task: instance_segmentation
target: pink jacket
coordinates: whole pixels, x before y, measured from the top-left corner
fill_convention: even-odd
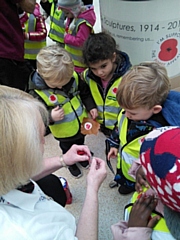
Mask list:
[[[84,43],[90,34],[92,29],[85,24],[87,23],[83,23],[79,26],[77,34],[74,36],[68,33],[66,33],[64,39],[64,43],[67,44],[72,45],[78,47],[82,47]],[[79,18],[84,19],[88,21],[93,27],[96,21],[96,16],[94,11],[94,7],[90,5],[90,8],[88,5],[87,8],[84,12],[82,12],[76,17]],[[66,31],[68,32],[69,27],[71,22],[71,19],[67,19],[65,26]],[[82,70],[80,68],[76,69],[76,68],[74,69],[78,72],[82,72]]]
[[[31,32],[28,32],[28,36],[28,40],[33,41],[40,41],[45,39],[47,35],[47,31],[44,18],[43,17],[40,12],[40,6],[37,2],[33,13],[34,17],[35,15],[36,21],[35,31]],[[24,13],[20,18],[20,20],[22,28],[24,28],[24,24],[28,21],[29,18],[27,13],[25,11]],[[27,36],[25,33],[24,32],[24,36]]]
[[[151,239],[152,229],[150,228],[139,228],[131,227],[133,228],[128,228],[127,222],[123,221],[121,221],[116,224],[112,225],[111,228],[113,235],[113,240],[133,240],[137,239],[142,240],[147,240]]]

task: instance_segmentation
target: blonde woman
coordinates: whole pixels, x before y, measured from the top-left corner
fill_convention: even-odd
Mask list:
[[[1,224],[0,239],[17,240],[44,240],[55,239],[59,240],[80,239],[87,239],[88,232],[88,240],[93,240],[98,239],[97,235],[98,229],[98,190],[106,175],[105,161],[97,158],[93,158],[90,171],[87,178],[87,190],[84,204],[77,228],[74,217],[64,208],[48,197],[32,179],[36,174],[36,178],[42,177],[54,170],[73,163],[89,159],[90,153],[87,146],[79,146],[75,145],[63,156],[43,160],[44,136],[45,126],[48,118],[46,110],[42,104],[25,93],[18,90],[3,86],[0,86],[0,133],[1,137],[0,152],[0,220]],[[77,155],[78,149],[86,153],[82,156]],[[27,183],[31,188],[26,191]]]

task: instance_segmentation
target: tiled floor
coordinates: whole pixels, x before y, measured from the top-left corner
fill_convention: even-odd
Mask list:
[[[108,175],[101,188],[99,194],[99,240],[111,240],[112,238],[110,227],[112,224],[117,222],[118,220],[123,218],[123,209],[130,197],[130,195],[126,196],[122,196],[118,193],[117,188],[111,189],[109,187],[109,182],[113,179],[113,175],[108,168]],[[89,170],[83,170],[83,176],[79,179],[74,179],[70,174],[67,169],[62,169],[54,173],[59,176],[63,176],[67,179],[73,196],[73,200],[72,204],[65,207],[76,217],[77,221],[83,204],[85,194],[86,182],[86,176]],[[95,156],[105,159],[105,145],[104,143],[105,137],[101,132],[97,136],[93,135],[86,136],[86,143],[93,152]],[[58,142],[53,138],[51,134],[46,137],[45,156],[54,156],[60,154],[60,149],[58,146]],[[95,27],[95,32],[101,31],[100,20],[99,8],[99,4],[98,0],[94,0],[95,11],[97,16],[97,19]],[[115,170],[115,160],[112,164]],[[48,38],[48,44],[52,43]],[[88,240],[88,233],[86,239],[84,240]],[[47,28],[48,26],[48,20],[47,22]]]

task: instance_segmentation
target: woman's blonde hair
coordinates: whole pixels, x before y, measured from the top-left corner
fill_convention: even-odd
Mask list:
[[[170,81],[168,77],[167,72],[164,66],[155,62],[144,62],[134,66],[123,76],[118,88],[116,97],[119,104],[122,108],[133,109],[141,107],[145,107],[149,109],[156,105],[162,105],[164,101],[165,101],[170,90]]]
[[[43,79],[47,82],[56,83],[60,83],[64,85],[68,83],[72,77],[73,76],[74,66],[72,59],[72,58],[68,52],[63,48],[62,48],[57,45],[50,45],[52,46],[48,46],[41,49],[37,56],[37,66],[38,72]]]
[[[48,115],[44,105],[37,100],[26,93],[19,90],[1,85],[0,88],[0,156],[0,195],[6,194],[9,191],[27,183],[29,179],[41,171],[43,155],[42,148],[40,129],[42,129],[42,123],[47,124]]]

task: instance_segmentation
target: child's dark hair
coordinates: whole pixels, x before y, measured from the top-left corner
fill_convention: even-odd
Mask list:
[[[104,32],[100,32],[100,33],[91,34],[85,42],[83,48],[83,53],[84,63],[87,65],[89,65],[89,63],[95,63],[101,60],[112,59],[113,57],[113,53],[118,51],[117,50],[116,47],[116,43],[113,37],[110,35]]]

